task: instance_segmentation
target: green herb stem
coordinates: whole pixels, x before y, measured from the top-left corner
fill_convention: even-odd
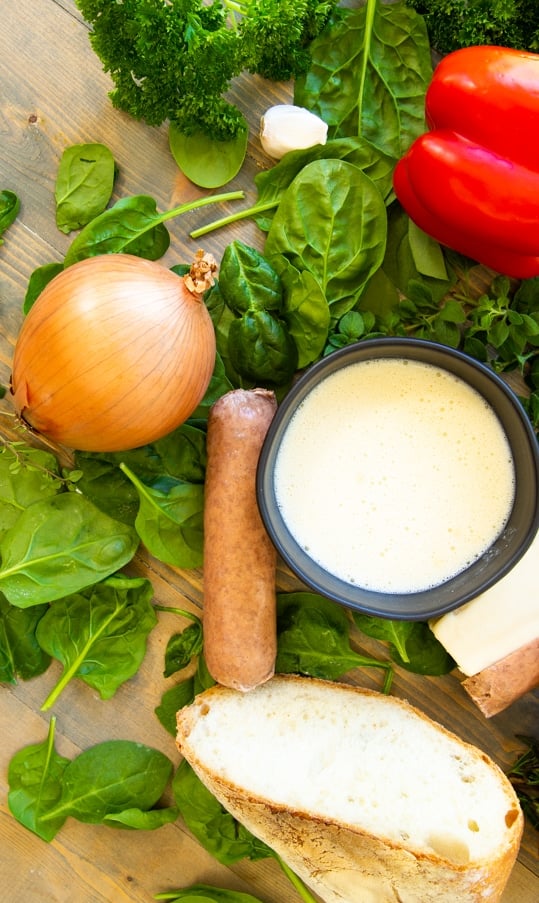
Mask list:
[[[157,604],[153,606],[155,610],[158,611],[175,614],[179,616],[184,617],[194,622],[201,623],[201,619],[195,614],[186,610],[175,607],[167,606]]]
[[[268,210],[274,209],[278,206],[280,198],[268,202],[254,205],[242,211],[237,212],[221,218],[210,223],[191,232],[189,237],[196,239],[213,231],[238,221],[248,218],[254,217]]]
[[[316,903],[316,901],[303,882],[277,854],[274,855],[279,865],[286,876],[297,891],[304,902],[305,903]]]
[[[198,199],[178,206],[161,214],[156,221],[163,222],[199,208],[213,203],[244,199],[245,195],[243,190],[238,190],[204,197]],[[155,221],[151,226],[155,226]]]

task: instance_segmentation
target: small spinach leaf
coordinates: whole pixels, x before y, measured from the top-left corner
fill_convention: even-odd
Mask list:
[[[203,555],[203,522],[204,488],[202,484],[185,482],[169,476],[162,477],[150,485],[144,483],[123,463],[121,469],[133,483],[139,493],[140,505],[135,522],[135,529],[149,552],[165,563],[184,568],[195,568],[201,566]]]
[[[20,210],[20,198],[12,191],[5,189],[0,191],[0,246],[3,242],[2,235],[16,219]]]
[[[193,657],[197,656],[202,652],[203,642],[201,621],[197,619],[196,621],[189,625],[180,634],[175,634],[169,638],[165,652],[165,661],[164,676],[168,677],[183,669],[189,665]]]
[[[92,587],[54,602],[39,623],[37,630],[37,638],[40,645],[47,653],[62,662],[64,669],[60,679],[41,707],[42,711],[50,708],[68,683],[76,676],[98,691],[103,700],[112,697],[120,685],[133,676],[138,670],[146,652],[147,637],[158,621],[151,603],[153,588],[149,580],[118,575],[108,578]]]
[[[64,267],[63,263],[53,263],[45,264],[35,269],[30,276],[23,303],[23,314],[27,314],[47,284],[57,275],[63,271]]]
[[[133,807],[118,813],[111,813],[104,816],[103,823],[112,827],[145,830],[153,830],[176,821],[179,815],[179,811],[177,807],[171,807],[143,810]]]
[[[155,713],[160,723],[171,736],[175,738],[177,731],[176,714],[180,709],[194,701],[195,695],[195,682],[194,677],[189,677],[179,683],[164,693],[159,704],[155,709]]]
[[[81,228],[104,211],[111,198],[115,175],[115,163],[112,153],[105,145],[96,143],[74,145],[65,149],[62,155],[58,169],[55,188],[56,214],[56,224],[60,231],[67,233]]]
[[[36,637],[36,629],[41,619],[48,609],[47,605],[34,606],[28,609],[21,609],[10,605],[2,594],[0,594],[0,682],[15,683],[17,676],[23,680],[28,680],[43,673],[49,666],[51,658],[40,646]]]
[[[233,320],[230,325],[228,339],[228,352],[230,361],[236,372],[243,378],[266,387],[281,386],[290,383],[297,368],[298,360],[298,352],[293,338],[284,322],[265,310],[249,310],[240,317]]]
[[[243,893],[235,890],[228,890],[219,888],[204,884],[196,884],[180,890],[175,890],[155,895],[155,900],[166,901],[169,903],[261,903],[261,901],[250,894]]]
[[[222,257],[219,273],[219,285],[223,298],[230,309],[238,316],[250,311],[258,310],[279,313],[282,307],[283,297],[282,286],[278,275],[262,254],[255,249],[236,239],[226,247]]]
[[[216,140],[203,131],[197,131],[187,134],[179,129],[173,121],[169,126],[169,143],[171,152],[177,164],[187,178],[198,186],[210,189],[220,187],[232,180],[240,170],[245,158],[249,132],[246,120],[241,116],[242,125],[235,136],[228,140]]]
[[[56,752],[54,740],[56,721],[54,716],[51,720],[47,739],[41,743],[28,746],[18,751],[11,759],[8,770],[8,781],[9,785],[8,804],[11,813],[20,823],[46,841],[51,841],[66,821],[67,814],[59,813],[54,817],[50,817],[50,809],[56,805],[62,794],[62,779],[70,759],[62,757]]]
[[[455,667],[455,662],[435,636],[426,622],[413,622],[379,618],[353,611],[352,616],[355,624],[366,635],[388,643],[391,656],[396,663],[409,671],[426,675],[440,675],[448,673]]]

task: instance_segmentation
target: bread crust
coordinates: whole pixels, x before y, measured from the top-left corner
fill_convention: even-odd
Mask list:
[[[481,751],[464,742],[406,702],[395,697],[383,697],[417,715],[476,754],[494,771],[507,797],[507,838],[496,854],[488,859],[459,864],[440,855],[419,852],[410,844],[398,844],[385,837],[371,835],[358,827],[318,815],[315,811],[289,809],[282,804],[251,792],[248,787],[238,786],[206,765],[189,739],[192,728],[204,713],[205,707],[214,704],[222,693],[232,692],[220,687],[214,687],[197,698],[194,704],[178,712],[178,747],[200,779],[228,811],[255,835],[266,843],[327,903],[475,903],[499,901],[517,856],[523,828],[523,816],[514,791],[501,769]],[[383,694],[346,685],[329,683],[334,692],[351,692],[377,697]],[[294,682],[307,680],[327,686],[329,682],[291,676],[278,676],[272,680],[290,683],[290,699],[293,706]]]

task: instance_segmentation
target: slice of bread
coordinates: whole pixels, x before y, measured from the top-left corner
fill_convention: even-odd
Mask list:
[[[217,686],[199,695],[192,705],[178,711],[178,747],[203,782],[231,814],[271,847],[326,903],[494,903],[500,899],[518,852],[524,821],[516,794],[504,773],[483,751],[469,745],[399,698],[342,684],[295,676],[278,676],[247,694]]]

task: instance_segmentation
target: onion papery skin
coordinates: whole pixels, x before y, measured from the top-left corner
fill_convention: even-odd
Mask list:
[[[190,292],[181,277],[157,263],[127,254],[109,254],[88,258],[65,269],[46,286],[25,317],[15,348],[12,368],[11,391],[16,412],[34,430],[54,443],[76,450],[98,452],[123,451],[153,442],[177,428],[192,414],[204,396],[214,369],[216,351],[214,326],[201,296]]]

